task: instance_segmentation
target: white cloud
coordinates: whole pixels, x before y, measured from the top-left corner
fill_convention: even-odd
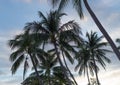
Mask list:
[[[111,0],[101,0],[101,2],[107,6],[114,6],[119,3],[120,3],[120,0],[115,0],[117,1]]]
[[[109,27],[109,23],[110,25],[115,27],[120,26],[119,23],[120,17],[120,13],[116,11],[114,14],[114,12],[109,14],[106,18],[105,22],[106,21]],[[118,22],[118,23],[117,24],[117,22]]]
[[[113,85],[114,82],[114,85],[119,85],[120,83],[119,79],[120,77],[120,69],[115,69],[111,68],[113,69],[111,70],[103,71],[105,70],[100,71],[99,76],[100,83],[103,85]],[[75,78],[78,84],[79,85],[87,85],[87,81],[88,82],[86,77],[83,76],[79,77],[81,76],[76,76]],[[113,81],[113,83],[110,82]]]
[[[114,82],[114,85],[119,85],[120,83],[119,79],[120,77],[120,69],[113,69],[110,71],[111,70],[107,70],[107,71],[100,74],[100,77],[102,85],[113,85]],[[110,82],[113,81],[113,83]]]
[[[111,30],[110,35],[114,41],[116,38],[120,38],[120,27],[118,28],[114,28],[114,31],[113,29]]]

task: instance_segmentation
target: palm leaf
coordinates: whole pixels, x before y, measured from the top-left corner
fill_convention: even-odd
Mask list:
[[[83,18],[82,6],[81,3],[82,5],[81,0],[72,0],[73,6],[77,11],[79,16],[81,17],[79,18]]]
[[[24,68],[23,75],[23,79],[24,81],[25,77],[27,71],[29,67],[29,65],[26,57],[24,64]]]
[[[19,56],[18,58],[13,64],[11,68],[12,74],[15,74],[20,65],[23,61],[24,59],[24,55]]]

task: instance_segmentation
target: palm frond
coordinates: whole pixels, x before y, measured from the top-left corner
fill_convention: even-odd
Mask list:
[[[83,18],[83,13],[81,0],[72,0],[73,6],[76,10],[77,11],[79,16],[81,17],[79,18]]]
[[[80,33],[80,29],[81,29],[79,25],[77,24],[79,23],[74,22],[74,20],[70,21],[62,25],[59,29],[59,31],[63,31],[72,30],[70,29],[74,30],[75,33]]]
[[[24,59],[24,55],[19,56],[18,58],[13,64],[11,68],[12,74],[15,74],[20,65],[23,61]]]
[[[62,0],[48,0],[51,4],[53,7],[53,8],[57,6],[60,2]]]
[[[63,48],[63,53],[64,53],[66,57],[70,62],[72,65],[74,62],[74,60],[69,52],[64,49]]]
[[[70,0],[60,0],[59,6],[58,9],[59,12],[63,11],[64,7],[67,5]]]
[[[31,31],[34,32],[38,32],[42,33],[40,32],[47,33],[48,33],[48,30],[43,27],[41,23],[37,22],[33,21],[35,22],[30,22],[25,24],[27,25],[24,27],[25,33],[31,33]]]
[[[118,37],[116,40],[117,43],[120,43],[120,39]]]
[[[22,50],[18,50],[14,51],[10,56],[9,59],[12,63],[13,62],[20,56],[23,55]]]
[[[25,77],[27,71],[29,67],[28,61],[27,60],[27,56],[24,63],[24,68],[23,75],[23,79],[24,81]]]

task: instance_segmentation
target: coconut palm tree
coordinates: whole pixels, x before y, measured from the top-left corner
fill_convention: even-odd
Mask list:
[[[98,77],[98,73],[97,64],[99,64],[105,69],[106,64],[105,63],[105,62],[110,63],[111,62],[109,58],[106,57],[106,52],[111,52],[111,51],[103,47],[107,46],[107,43],[105,42],[101,42],[101,41],[103,38],[103,36],[98,37],[97,33],[95,32],[93,32],[91,31],[90,35],[87,31],[86,35],[87,39],[85,42],[88,50],[89,50],[90,58],[93,62],[95,75],[96,75],[96,78],[98,85],[100,85],[100,83]]]
[[[93,60],[91,58],[89,49],[88,49],[86,44],[82,44],[80,47],[80,49],[78,53],[75,58],[77,59],[78,63],[75,68],[75,71],[80,70],[78,71],[79,75],[80,75],[84,74],[84,77],[86,73],[88,81],[88,85],[92,84],[90,82],[90,77],[88,76],[91,74],[93,77],[94,73],[94,67],[98,68],[96,69],[99,70],[99,67],[94,65],[93,62]],[[89,74],[89,73],[90,73],[90,74]]]
[[[90,33],[86,33],[87,40],[84,40],[83,44],[80,46],[79,47],[80,49],[77,55],[76,54],[76,58],[78,62],[78,63],[75,68],[75,70],[80,70],[78,71],[80,75],[81,75],[83,72],[85,76],[86,73],[88,80],[88,85],[92,84],[90,82],[89,72],[93,77],[94,73],[95,73],[96,78],[97,82],[98,85],[100,85],[98,77],[99,65],[97,64],[103,65],[101,66],[105,69],[106,64],[105,63],[105,62],[110,63],[110,60],[105,56],[106,52],[112,52],[106,49],[104,49],[104,45],[105,46],[108,44],[105,42],[101,42],[101,41],[103,37],[104,36],[98,37],[98,36],[96,32],[92,32],[89,34]]]
[[[67,65],[66,59],[69,60],[72,65],[74,63],[74,56],[76,55],[77,51],[75,50],[75,47],[77,47],[75,43],[74,44],[73,43],[71,44],[71,40],[67,40],[66,37],[63,36],[64,35],[60,36],[61,39],[60,39],[60,42],[59,43],[60,43],[60,46],[59,47],[60,47],[59,49],[61,50],[59,51],[61,55],[61,57],[63,57],[63,62],[64,62],[64,64],[70,76],[70,75],[76,85],[78,85],[74,77],[69,68],[69,66]],[[51,49],[51,50],[49,50],[49,52],[54,54],[55,53],[55,49]],[[80,42],[78,42],[78,44],[82,44],[82,41],[84,39],[80,38],[81,41]],[[76,37],[74,41],[76,41]],[[73,40],[72,40],[73,41]]]
[[[56,66],[51,69],[52,71],[52,72],[49,78],[50,78],[50,82],[48,82],[47,78],[49,77],[47,76],[46,76],[44,72],[38,71],[42,80],[43,80],[44,84],[45,85],[69,85],[65,77],[65,76],[61,70],[61,66]],[[21,84],[24,85],[39,85],[38,81],[36,77],[36,73],[34,72],[30,74],[30,76],[25,79]],[[74,85],[72,81],[73,80],[70,80],[72,84],[73,85]]]
[[[61,70],[61,66],[56,66],[57,60],[56,58],[52,57],[51,56],[48,60],[47,56],[46,59],[45,57],[43,61],[40,65],[39,68],[39,70],[40,68],[39,73],[41,77],[43,81],[44,79],[44,85],[57,85],[55,84],[60,85],[68,85],[68,82],[67,82],[64,74]],[[37,84],[38,80],[36,80],[36,73],[34,72],[30,74],[30,76],[23,81],[22,85],[39,85]],[[70,79],[71,83],[72,83],[72,82]]]
[[[64,24],[61,24],[61,18],[64,14],[65,16],[65,13],[60,13],[60,11],[50,11],[50,12],[47,17],[41,12],[39,12],[39,17],[40,15],[41,20],[40,22],[36,22],[28,23],[25,28],[25,30],[28,30],[31,34],[31,32],[37,34],[35,35],[36,39],[41,40],[42,45],[43,43],[43,49],[44,47],[44,46],[48,44],[51,45],[51,49],[54,49],[55,53],[55,57],[56,56],[58,60],[60,65],[61,65],[62,69],[62,70],[68,81],[69,81],[67,74],[64,68],[64,66],[61,60],[60,55],[60,47],[62,44],[60,43],[68,43],[65,41],[74,42],[72,41],[79,43],[80,43],[81,40],[80,35],[79,37],[81,30],[80,32],[80,28],[78,24],[74,21],[70,21]],[[70,82],[68,83],[71,85]]]
[[[26,30],[24,33],[20,34],[15,36],[15,38],[10,40],[9,43],[9,45],[13,51],[11,55],[10,56],[10,60],[13,64],[11,70],[13,75],[14,74],[15,74],[17,70],[24,60],[24,68],[23,79],[28,68],[28,58],[30,58],[33,65],[35,71],[37,75],[37,77],[39,80],[39,85],[43,85],[42,81],[38,73],[36,65],[37,65],[39,61],[38,62],[38,58],[40,60],[44,59],[42,58],[45,54],[46,57],[47,53],[45,53],[41,48],[40,50],[39,45],[36,41],[34,37],[33,39],[33,36],[30,36]]]
[[[113,50],[117,56],[120,61],[120,53],[117,48],[115,44],[111,38],[108,34],[107,32],[98,19],[90,7],[87,1],[88,0],[83,0],[84,3],[86,8],[87,8],[88,11],[95,23],[98,27],[99,29],[102,33],[108,42],[111,46]],[[82,0],[48,0],[49,1],[52,3],[53,7],[59,5],[59,10],[62,11],[64,7],[69,3],[67,2],[71,2],[72,1],[72,3],[73,7],[77,10],[78,14],[81,18],[83,17],[82,6],[81,4]]]

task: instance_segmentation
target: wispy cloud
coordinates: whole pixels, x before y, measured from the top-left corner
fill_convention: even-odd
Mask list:
[[[118,28],[114,28],[111,30],[111,34],[110,34],[112,38],[112,39],[116,40],[114,39],[120,38],[120,27]],[[113,31],[113,29],[114,29],[114,30]]]

